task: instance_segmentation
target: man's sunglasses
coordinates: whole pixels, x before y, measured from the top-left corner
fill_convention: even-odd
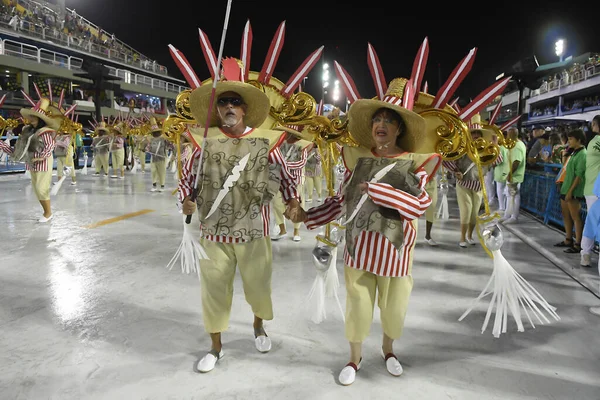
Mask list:
[[[227,97],[222,97],[224,98],[219,98],[217,102],[219,106],[224,106],[228,104],[230,104],[234,106],[240,106],[244,104],[242,99],[241,98]]]

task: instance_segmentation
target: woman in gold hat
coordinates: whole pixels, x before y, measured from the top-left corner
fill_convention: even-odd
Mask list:
[[[56,144],[54,154],[57,159],[57,177],[59,181],[62,177],[64,172],[64,166],[70,167],[71,185],[76,185],[76,176],[73,157],[74,153],[74,147],[72,141],[72,135],[66,131],[56,136]]]
[[[61,126],[61,115],[51,116],[49,110],[50,102],[43,97],[32,109],[22,108],[20,112],[26,124],[21,130],[14,149],[10,149],[7,145],[2,142],[2,150],[13,155],[12,159],[16,161],[25,161],[26,169],[30,171],[32,186],[37,197],[43,209],[43,215],[38,221],[43,224],[54,218],[51,209],[50,193],[53,165],[53,151],[55,147],[56,130]]]
[[[95,131],[96,136],[93,139],[91,147],[94,153],[95,175],[99,176],[102,170],[104,170],[104,177],[108,176],[109,158],[110,139],[109,135],[109,130],[103,120],[96,126]]]
[[[413,282],[411,273],[417,221],[432,202],[424,186],[434,176],[441,162],[439,154],[414,154],[417,139],[425,133],[425,120],[412,110],[411,81],[399,77],[390,83],[383,99],[358,99],[351,105],[348,115],[350,133],[360,147],[343,147],[342,156],[346,169],[343,189],[340,194],[326,199],[322,205],[312,208],[298,218],[303,218],[308,228],[313,229],[339,218],[345,208],[346,244],[344,254],[344,271],[347,295],[345,329],[350,346],[350,359],[339,375],[340,384],[348,385],[353,383],[362,364],[362,343],[369,335],[376,298],[380,311],[383,334],[381,353],[388,372],[394,376],[402,375],[403,369],[393,350],[393,341],[401,337]]]

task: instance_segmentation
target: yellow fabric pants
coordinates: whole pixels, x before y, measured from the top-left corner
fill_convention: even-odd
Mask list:
[[[63,176],[63,168],[66,166],[71,167],[71,173],[70,175],[73,181],[75,181],[76,172],[75,171],[73,159],[73,151],[71,146],[69,146],[69,150],[67,151],[67,155],[63,157],[57,157],[57,175],[59,179]]]
[[[236,266],[239,268],[246,300],[251,307],[254,315],[264,320],[273,320],[273,310],[271,296],[272,254],[271,241],[268,236],[245,243],[231,244],[213,242],[202,238],[200,242],[210,259],[200,261],[201,291],[204,327],[207,333],[218,333],[228,329],[231,310]]]
[[[113,172],[117,171],[121,171],[124,165],[124,150],[123,148],[111,152]]]
[[[386,277],[378,276],[372,273],[345,266],[345,282],[347,293],[345,330],[348,341],[352,343],[363,342],[369,335],[373,317],[376,292],[383,332],[392,339],[398,339],[402,335],[409,299],[413,285],[413,276],[397,277]]]
[[[152,183],[154,184],[158,183],[161,187],[165,185],[166,175],[166,160],[158,161],[153,160],[151,163],[151,171]]]
[[[457,184],[456,189],[457,201],[459,206],[460,218],[461,225],[471,224],[475,226],[483,198],[482,191],[477,191],[465,188]]]
[[[429,195],[432,201],[431,205],[426,209],[425,213],[426,221],[432,223],[435,221],[435,217],[437,210],[438,189],[436,180],[434,178],[430,183],[426,184],[425,189]]]
[[[41,172],[30,171],[32,186],[38,200],[42,201],[46,200],[50,200],[50,189],[52,178],[52,172],[53,158],[52,156],[48,158],[48,164],[49,166],[48,171],[39,171]]]
[[[97,153],[94,155],[95,159],[95,169],[96,173],[100,173],[102,168],[104,169],[104,173],[108,175],[109,159],[109,153],[107,152],[105,153]]]
[[[316,189],[317,197],[319,199],[323,197],[322,188],[322,184],[323,176],[318,176],[314,177],[306,176],[305,179],[306,195],[306,199],[312,201],[314,200],[313,195],[313,189]]]
[[[146,155],[144,151],[137,149],[139,150],[136,150],[135,154],[139,159],[140,164],[142,172],[143,171],[145,171],[146,161]]]

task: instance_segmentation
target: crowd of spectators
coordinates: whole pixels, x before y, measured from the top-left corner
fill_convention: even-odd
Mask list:
[[[167,74],[166,68],[158,64],[155,60],[151,60],[115,38],[115,36],[92,24],[73,10],[65,14],[64,18],[60,18],[56,12],[47,6],[28,0],[0,0],[0,23],[5,26],[24,34],[58,42],[62,44],[112,59],[117,59],[122,62],[151,71]]]

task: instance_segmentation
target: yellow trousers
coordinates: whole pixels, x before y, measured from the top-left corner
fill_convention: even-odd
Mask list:
[[[352,343],[363,342],[369,335],[373,317],[376,293],[383,331],[390,339],[398,339],[402,335],[409,299],[413,285],[413,276],[397,277],[386,277],[378,276],[372,273],[345,266],[345,282],[347,294],[345,331],[347,340]]]
[[[477,221],[477,217],[482,203],[483,197],[482,191],[477,191],[465,188],[457,184],[456,187],[456,193],[458,205],[459,205],[460,221],[462,225],[470,224],[475,225]]]
[[[71,151],[72,152],[68,152],[67,156],[63,157],[57,157],[57,175],[59,179],[63,176],[63,168],[66,166],[71,167],[71,171],[70,175],[73,181],[75,181],[75,179],[76,175],[73,161],[72,154],[68,154],[73,152]]]
[[[140,150],[136,150],[135,155],[136,156],[138,157],[142,171],[145,171],[146,161],[146,154],[144,151]]]
[[[306,199],[311,201],[314,200],[313,195],[313,189],[316,189],[317,197],[318,199],[322,198],[322,183],[323,177],[321,176],[309,177],[311,176],[306,176],[305,179],[306,195]]]
[[[284,223],[284,213],[287,206],[284,204],[281,192],[278,192],[276,196],[273,199],[272,203],[272,207],[275,219],[276,224],[280,225]],[[302,194],[304,185],[301,183],[296,186],[297,193]],[[305,209],[305,199],[302,195],[301,202],[301,206]],[[294,223],[294,229],[299,229],[302,223]]]
[[[123,169],[124,165],[124,158],[125,154],[123,148],[119,149],[111,152],[113,173],[116,173],[116,171],[120,171]]]
[[[95,171],[96,173],[100,173],[102,168],[103,170],[104,168],[104,173],[108,175],[109,159],[109,154],[108,152],[106,153],[97,153],[94,155],[95,159],[94,164],[95,162]]]
[[[50,200],[50,189],[52,178],[52,172],[53,158],[51,155],[48,159],[48,171],[39,171],[41,172],[30,171],[31,179],[32,186],[38,200],[42,201],[46,200]]]
[[[152,183],[154,184],[158,183],[161,187],[165,185],[166,175],[166,160],[158,161],[153,160],[151,163],[151,171]]]
[[[436,180],[434,178],[430,183],[425,186],[425,189],[429,195],[432,201],[431,205],[426,209],[425,213],[426,221],[432,223],[435,221],[435,217],[437,210],[438,189]]]
[[[273,320],[273,310],[271,296],[272,254],[271,241],[268,236],[245,243],[231,244],[213,242],[202,238],[200,242],[207,254],[209,259],[200,261],[203,319],[206,332],[211,333],[223,332],[228,329],[232,302],[236,266],[239,268],[246,300],[251,307],[254,315],[264,320]]]

